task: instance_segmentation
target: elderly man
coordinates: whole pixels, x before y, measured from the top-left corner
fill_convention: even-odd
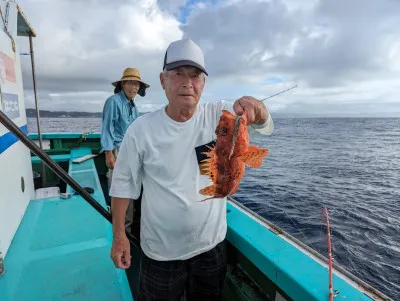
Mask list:
[[[215,129],[224,108],[240,116],[246,109],[249,119],[249,132],[257,131],[263,134],[272,134],[273,122],[265,105],[252,97],[243,97],[234,102],[218,101],[205,104],[199,104],[207,73],[202,50],[190,38],[172,42],[166,51],[163,70],[160,75],[160,81],[169,102],[164,108],[141,116],[128,129],[122,143],[116,164],[111,188],[114,236],[111,256],[116,267],[126,269],[131,265],[130,256],[130,245],[125,234],[124,219],[129,199],[137,199],[143,183],[141,226],[141,255],[138,300],[180,300],[184,293],[187,300],[220,300],[226,269],[225,235],[227,230],[226,213],[226,198],[215,199],[204,202],[198,202],[204,198],[198,191],[209,185],[209,179],[200,173],[196,151],[215,140]]]

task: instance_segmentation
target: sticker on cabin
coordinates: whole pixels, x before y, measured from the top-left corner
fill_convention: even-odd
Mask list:
[[[4,84],[6,81],[15,83],[16,81],[16,76],[15,65],[14,60],[2,52],[0,52],[0,82]]]
[[[4,84],[6,80],[6,71],[4,63],[1,54],[0,57],[0,84]]]
[[[10,119],[14,119],[20,117],[18,95],[14,94],[5,93],[1,93],[2,103],[1,102],[2,108],[2,110]]]

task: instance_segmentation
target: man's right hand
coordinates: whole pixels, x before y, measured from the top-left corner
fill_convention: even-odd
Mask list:
[[[109,169],[113,169],[115,165],[115,159],[114,155],[112,151],[105,151],[106,161],[106,165]]]
[[[116,268],[126,269],[129,268],[131,264],[130,245],[129,241],[125,233],[126,232],[119,232],[115,234],[114,235],[111,252],[110,256],[112,259]]]

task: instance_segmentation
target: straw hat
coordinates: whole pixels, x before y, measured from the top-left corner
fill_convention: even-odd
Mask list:
[[[111,84],[114,86],[116,86],[118,82],[125,81],[134,80],[139,82],[144,85],[145,88],[151,87],[150,86],[141,80],[140,73],[137,68],[129,68],[129,67],[125,69],[120,80],[116,81]]]

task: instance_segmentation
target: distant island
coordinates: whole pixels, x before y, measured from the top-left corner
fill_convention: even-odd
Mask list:
[[[57,111],[39,110],[39,113],[40,117],[47,118],[102,118],[102,112],[88,112],[66,111]],[[36,111],[35,109],[27,108],[26,110],[26,114],[27,118],[36,118]],[[147,112],[139,112],[139,115],[143,115]]]
[[[99,112],[90,112],[62,111],[55,111],[39,110],[39,113],[40,117],[46,118],[78,118],[82,117],[89,118],[101,118],[103,113]],[[36,118],[36,110],[34,109],[27,108],[26,111],[26,116],[29,118]]]

